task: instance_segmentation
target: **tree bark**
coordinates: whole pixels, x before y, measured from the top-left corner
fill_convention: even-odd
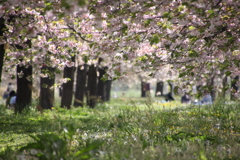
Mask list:
[[[74,105],[75,107],[79,107],[79,106],[83,107],[84,101],[84,95],[86,91],[86,85],[87,69],[87,65],[82,65],[84,66],[78,66],[77,69],[76,85],[75,94]],[[83,68],[83,69],[80,68],[84,67]]]
[[[98,86],[97,91],[98,89],[98,95],[99,97],[103,102],[110,101],[111,87],[112,81],[110,80],[102,80],[102,78],[106,72],[105,69],[106,71],[107,67],[103,68],[99,68],[98,70],[99,74],[98,81]]]
[[[74,77],[74,73],[75,67],[73,66],[74,67],[69,67],[65,66],[64,70],[64,74],[63,77],[68,79],[70,80],[65,83],[63,83],[62,88],[62,94],[61,103],[61,107],[64,108],[70,109],[71,107],[73,95],[73,91]],[[73,63],[75,61],[75,57],[73,57],[72,59]]]
[[[105,72],[104,68],[99,68],[98,71],[99,72],[98,83],[97,94],[101,100],[102,102],[106,101],[106,81],[104,81],[101,79],[106,72]]]
[[[32,92],[32,66],[22,66],[18,65],[17,68],[17,100],[15,109],[15,113],[21,113],[23,109],[27,106],[31,104]]]
[[[0,84],[2,80],[2,72],[3,64],[4,60],[3,62],[5,53],[4,45],[2,45],[4,44],[0,45]]]
[[[156,86],[156,90],[155,97],[162,96],[163,95],[164,87],[164,82],[162,81],[158,81],[160,82],[157,82]]]
[[[2,78],[2,73],[3,63],[5,52],[4,44],[1,44],[0,47],[0,84],[2,79],[1,76]],[[4,20],[1,16],[0,21],[0,36],[3,36],[5,26],[4,21]]]
[[[106,101],[110,101],[111,95],[110,97],[111,93],[111,90],[112,80],[107,80],[106,83]]]
[[[169,91],[173,97],[174,95],[174,83],[172,82],[168,82],[168,83],[170,87],[170,91]]]
[[[147,97],[149,93],[150,89],[150,83],[147,83],[142,81],[141,84],[141,97]]]
[[[209,91],[210,89],[210,94],[212,98],[212,101],[214,101],[216,97],[216,91],[214,85],[215,85],[214,81],[215,77],[211,77],[210,81],[208,85]]]
[[[96,104],[97,100],[97,67],[93,66],[95,65],[90,65],[92,66],[89,66],[88,75],[87,96],[87,104],[88,104],[90,108],[94,108]]]
[[[227,81],[228,77],[226,75],[223,79],[222,83],[223,87],[222,92],[222,98],[226,99],[224,98],[226,98],[226,93],[229,88],[227,87],[229,87],[227,83]]]
[[[236,100],[236,98],[234,94],[238,91],[238,87],[237,83],[239,80],[239,76],[238,76],[234,77],[234,78],[231,83],[231,90],[232,88],[231,95],[231,100]]]
[[[47,72],[49,73],[49,77],[41,77],[40,80],[40,95],[39,104],[42,109],[52,109],[54,101],[54,89],[51,89],[51,88],[54,84],[55,80],[55,76],[54,73],[55,69],[51,67],[47,67],[46,66],[42,67],[42,73],[46,73]]]

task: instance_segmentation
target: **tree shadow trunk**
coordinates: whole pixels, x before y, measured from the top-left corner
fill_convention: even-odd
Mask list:
[[[17,98],[15,110],[15,113],[21,113],[23,109],[27,106],[31,104],[32,92],[32,66],[26,66],[28,67],[18,65],[17,68]]]
[[[42,69],[42,73],[44,73],[48,72],[49,73],[48,75],[50,76],[46,77],[41,77],[40,80],[40,91],[39,104],[42,109],[52,109],[54,101],[54,89],[51,89],[51,88],[54,84],[55,80],[55,76],[54,73],[55,69],[51,67],[46,67],[45,65]]]
[[[142,81],[141,84],[141,97],[145,97],[150,96],[150,83],[147,83]]]
[[[3,59],[4,60],[5,51],[4,44],[0,44],[0,84],[1,82],[2,78],[1,80],[2,75],[3,61],[4,63]],[[4,31],[3,31],[5,27],[4,20],[1,16],[0,21],[0,37],[3,36]]]
[[[106,83],[106,101],[110,101],[111,95],[111,90],[112,80],[107,80]]]
[[[87,91],[87,104],[88,104],[90,108],[94,108],[96,104],[97,100],[97,67],[93,66],[95,65],[90,65],[92,66],[89,66],[88,75]]]
[[[106,72],[105,72],[104,68],[99,68],[98,71],[99,72],[98,83],[97,94],[101,100],[102,102],[106,101],[106,81],[104,81],[101,79]]]
[[[157,81],[156,88],[155,97],[162,96],[164,92],[163,93],[164,89],[164,82],[163,81],[159,81],[158,83]]]
[[[231,90],[232,88],[231,95],[231,100],[235,101],[237,98],[235,95],[236,92],[238,92],[238,84],[237,84],[239,80],[239,76],[238,76],[234,77],[234,78],[231,82]]]
[[[74,77],[74,73],[75,67],[73,66],[74,67],[69,67],[65,66],[64,69],[64,73],[63,77],[69,79],[66,83],[63,83],[62,88],[61,106],[63,108],[65,108],[70,109],[71,107],[73,95],[73,91]],[[72,57],[72,61],[75,62],[75,57]]]
[[[83,66],[78,66],[77,69],[76,86],[75,93],[74,106],[76,107],[80,106],[83,107],[84,101],[84,96],[86,88],[86,84],[87,70],[87,65],[81,65]]]

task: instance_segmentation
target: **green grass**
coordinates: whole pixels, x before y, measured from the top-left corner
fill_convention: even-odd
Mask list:
[[[129,159],[146,160],[170,159],[173,160],[193,160],[191,159],[204,160],[210,159],[217,160],[237,160],[240,156],[240,109],[239,104],[235,103],[228,105],[221,103],[216,104],[212,106],[183,106],[179,102],[161,103],[161,98],[122,98],[111,99],[111,102],[100,104],[94,109],[85,108],[73,108],[69,110],[56,107],[51,111],[46,111],[42,114],[37,111],[33,108],[27,109],[23,115],[14,115],[11,110],[6,110],[1,105],[0,112],[0,159],[6,159],[10,160],[20,156],[39,157],[42,159],[50,159],[54,160],[59,159],[75,160],[84,159],[115,160]],[[31,155],[32,151],[36,151],[39,153]]]

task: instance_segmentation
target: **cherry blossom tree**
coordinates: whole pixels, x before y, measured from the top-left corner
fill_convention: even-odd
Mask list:
[[[11,60],[9,66],[20,63],[19,58],[23,59],[22,64],[26,64],[30,62],[36,67],[40,67],[43,63],[47,63],[54,67],[61,69],[66,65],[70,67],[74,64],[69,62],[73,54],[78,54],[82,59],[86,59],[89,64],[96,58],[103,58],[109,69],[106,74],[112,79],[119,78],[123,75],[127,74],[123,69],[119,70],[119,66],[126,66],[131,63],[134,69],[151,72],[150,75],[155,76],[161,71],[163,66],[171,65],[174,72],[178,74],[179,78],[190,83],[209,85],[218,77],[229,76],[233,78],[239,75],[239,44],[240,40],[239,35],[239,5],[238,0],[218,0],[214,1],[200,0],[172,0],[168,1],[162,0],[120,0],[116,1],[104,0],[92,0],[88,1],[80,0],[45,0],[40,1],[32,0],[8,0],[0,3],[0,15],[4,20],[6,29],[1,40],[1,44],[10,44],[14,48],[6,54]],[[27,47],[24,42],[31,40],[32,44],[31,48]],[[23,46],[24,50],[17,50],[15,45],[19,45]],[[49,59],[43,61],[43,57],[48,55]],[[88,49],[88,53],[84,52]]]

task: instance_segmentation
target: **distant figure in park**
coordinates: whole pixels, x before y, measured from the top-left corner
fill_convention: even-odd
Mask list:
[[[115,98],[117,98],[117,93],[115,91],[113,94],[114,99]]]
[[[8,86],[6,90],[3,95],[3,99],[7,99],[9,96],[10,92],[14,90],[14,85],[13,87],[12,83],[8,83]]]
[[[187,103],[187,104],[191,103],[191,99],[188,93],[186,93],[182,96],[181,101],[181,103]]]
[[[202,102],[201,100],[202,104],[212,104],[213,103],[212,98],[212,96],[207,92],[205,92],[202,98]]]
[[[166,96],[165,94],[165,99],[167,102],[170,101],[174,101],[175,99],[173,97],[171,92],[169,92]]]
[[[8,88],[7,89],[3,94],[2,98],[5,99],[6,99],[10,96],[9,95],[10,92]]]
[[[16,96],[17,98],[16,93],[13,89],[9,94],[9,96],[6,101],[6,108],[13,109],[15,108],[16,102]]]

